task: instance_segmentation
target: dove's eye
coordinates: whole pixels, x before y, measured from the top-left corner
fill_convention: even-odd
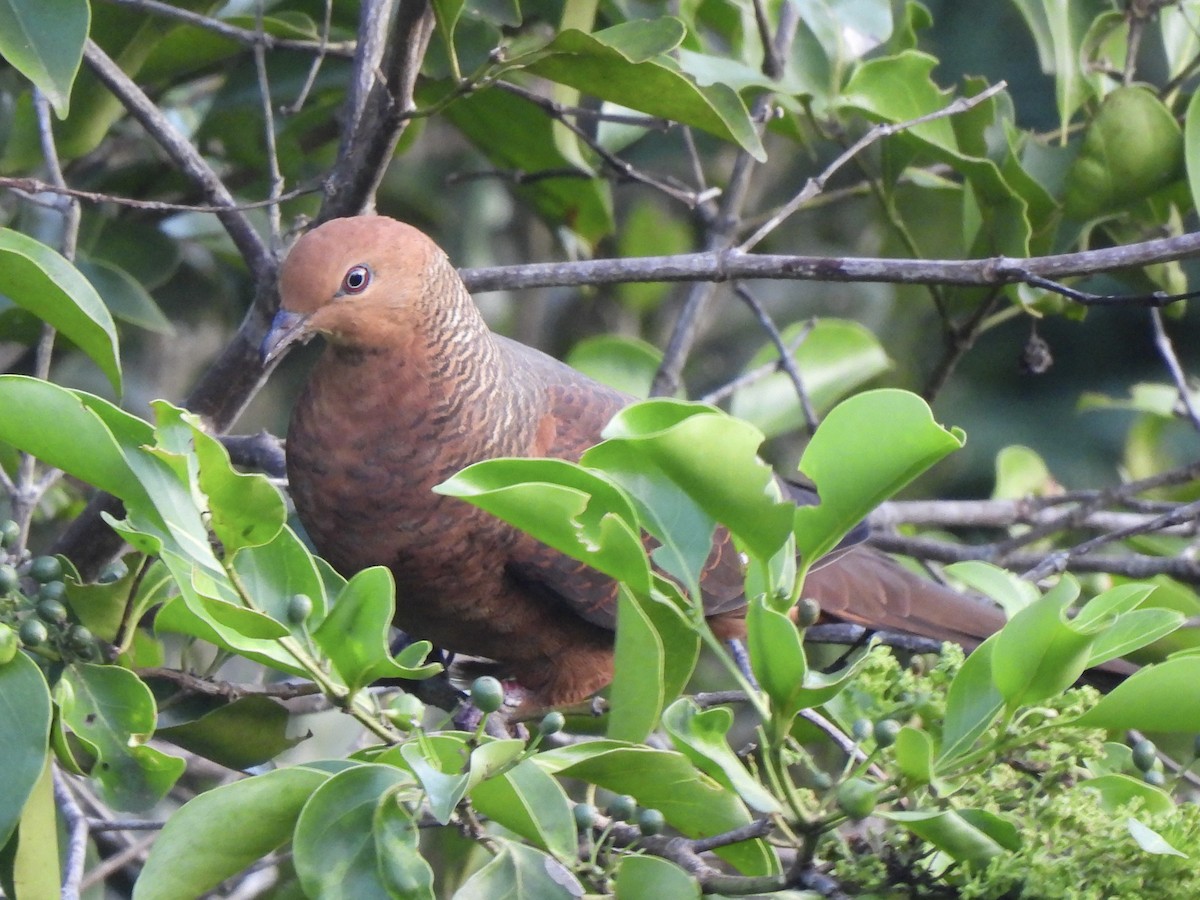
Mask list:
[[[369,268],[364,265],[355,265],[346,272],[342,282],[342,291],[347,294],[356,294],[361,292],[370,284],[371,274]]]

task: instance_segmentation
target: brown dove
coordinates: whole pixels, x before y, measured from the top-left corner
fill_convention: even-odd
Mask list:
[[[377,563],[391,568],[397,584],[396,626],[447,650],[487,658],[527,690],[526,705],[548,707],[578,702],[612,680],[616,590],[614,582],[461,500],[433,493],[433,487],[473,462],[504,456],[578,458],[617,411],[633,400],[539,351],[491,332],[445,253],[421,231],[391,218],[370,216],[327,221],[298,240],[280,269],[281,306],[261,349],[268,364],[289,346],[322,335],[327,342],[293,411],[287,441],[287,470],[296,510],[318,551],[345,576]],[[1004,624],[1000,611],[916,576],[873,549],[852,545],[810,576],[804,591],[832,618],[972,645]],[[724,638],[741,634],[745,610],[740,563],[727,536],[718,539],[703,582],[705,608],[715,632]],[[804,488],[789,487],[798,502],[817,502]]]

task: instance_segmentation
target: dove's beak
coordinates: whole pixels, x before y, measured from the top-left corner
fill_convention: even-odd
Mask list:
[[[293,344],[307,337],[306,327],[308,316],[280,308],[276,313],[269,329],[260,346],[260,358],[265,369],[284,355]]]

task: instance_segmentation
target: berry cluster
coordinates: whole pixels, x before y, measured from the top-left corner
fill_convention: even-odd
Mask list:
[[[37,659],[62,662],[89,661],[98,656],[95,638],[85,626],[73,621],[65,603],[66,591],[61,563],[53,556],[38,556],[23,564],[14,550],[20,534],[17,522],[7,521],[0,525],[0,665],[11,662],[19,648],[24,648]]]

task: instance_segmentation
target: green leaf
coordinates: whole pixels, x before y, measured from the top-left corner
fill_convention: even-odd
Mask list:
[[[749,823],[751,818],[741,800],[732,792],[695,768],[691,762],[680,753],[608,740],[599,740],[542,752],[532,759],[550,774],[580,779],[619,794],[630,794],[642,806],[660,810],[668,822],[686,836],[695,837],[718,834]],[[764,841],[753,840],[721,848],[716,853],[745,874],[771,874],[779,871],[777,858]]]
[[[531,205],[551,227],[567,227],[593,246],[614,230],[611,191],[607,182],[598,178],[564,154],[554,141],[553,120],[539,107],[522,98],[499,89],[479,91],[450,103],[444,114],[493,164],[502,170],[534,174],[562,172],[558,177],[540,177],[514,187],[513,192]],[[424,103],[433,100],[422,94]]]
[[[83,351],[100,369],[119,395],[122,386],[117,334],[111,314],[91,284],[69,261],[47,246],[21,233],[0,227],[0,294],[6,295],[12,302],[51,325]],[[0,20],[2,20],[5,0],[0,0]],[[0,34],[5,30],[0,23]]]
[[[174,700],[159,718],[157,737],[232,769],[247,769],[267,762],[303,740],[303,736],[289,737],[287,733],[291,718],[285,706],[271,698],[251,694],[228,701],[222,699],[202,697],[186,697]]]
[[[674,900],[701,900],[701,888],[696,879],[672,862],[657,857],[625,855],[620,858],[614,887],[617,900],[661,900],[668,897]]]
[[[1109,813],[1116,813],[1123,806],[1135,800],[1139,801],[1145,810],[1153,815],[1165,815],[1175,810],[1174,802],[1168,793],[1141,780],[1121,773],[1111,773],[1080,782],[1077,789],[1094,791],[1098,792],[1101,809]]]
[[[649,343],[636,338],[612,334],[606,334],[585,339],[574,345],[564,360],[573,368],[594,379],[632,396],[639,397],[648,397],[651,384],[662,358],[661,351]]]
[[[16,852],[13,864],[12,879],[15,897],[58,897],[61,890],[58,819],[54,795],[53,770],[50,759],[45,758],[42,770],[24,807],[18,827]]]
[[[156,713],[154,698],[145,684],[133,672],[114,666],[75,663],[64,670],[62,682],[68,689],[59,696],[63,721],[77,735],[94,747],[98,759],[91,773],[98,781],[106,801],[120,809],[140,810],[149,808],[164,797],[185,769],[185,760],[167,755],[145,744],[155,731]]]
[[[389,896],[396,896],[411,900],[434,900],[434,872],[420,851],[420,830],[413,814],[401,800],[398,792],[392,792],[376,808],[373,829],[382,884]]]
[[[202,895],[288,841],[292,836],[298,816],[314,792],[330,775],[314,768],[292,767],[241,780],[201,793],[170,816],[155,841],[134,889],[133,900],[171,900]]]
[[[818,428],[800,460],[800,471],[815,483],[821,497],[820,505],[795,508],[796,543],[806,566],[834,548],[868,513],[949,453],[960,448],[966,440],[960,430],[947,431],[935,422],[927,403],[914,394],[894,389],[882,389],[855,395],[835,407]]]
[[[44,93],[60,119],[68,117],[71,88],[78,72],[89,30],[90,6],[87,0],[0,0],[0,55]]]
[[[501,851],[472,876],[454,894],[455,900],[576,900],[584,895],[584,888],[568,868],[541,851],[515,842],[500,840]]]
[[[293,847],[296,872],[306,895],[327,900],[358,900],[390,896],[384,883],[378,845],[375,833],[377,811],[381,805],[393,803],[392,789],[412,782],[408,773],[393,766],[362,764],[339,771],[315,789],[296,819]]]
[[[1057,488],[1057,484],[1041,456],[1031,448],[1019,445],[1011,445],[1001,449],[996,458],[996,479],[992,494],[993,499],[1021,500],[1030,497],[1046,496]]]
[[[578,840],[570,801],[559,782],[527,758],[505,772],[478,783],[470,792],[471,802],[480,813],[552,854],[561,861],[571,863],[576,859]]]
[[[0,666],[0,759],[5,760],[5,775],[0,780],[0,846],[6,844],[21,818],[23,809],[42,773],[47,758],[51,719],[51,697],[45,678],[38,666],[24,652],[19,652],[8,664]]]
[[[947,772],[958,759],[969,751],[1004,708],[1004,698],[994,684],[992,677],[992,664],[997,638],[994,634],[967,657],[952,681],[948,691],[942,734],[942,747],[937,762],[938,771]]]
[[[324,583],[314,558],[302,541],[288,526],[283,526],[272,541],[264,545],[244,548],[238,551],[233,559],[233,567],[243,587],[258,609],[277,621],[288,625],[293,635],[303,640],[304,627],[314,627],[324,619],[329,604]],[[293,595],[304,594],[313,601],[313,611],[304,624],[289,621],[288,611]]]
[[[1200,731],[1200,704],[1181,702],[1181,698],[1192,696],[1200,675],[1200,656],[1181,656],[1140,669],[1104,696],[1090,710],[1069,724],[1111,730],[1136,730],[1152,732],[1187,733]]]
[[[770,607],[765,596],[756,596],[749,601],[747,612],[747,645],[754,677],[772,702],[772,718],[779,734],[787,732],[792,719],[799,710],[799,695],[808,671],[807,659],[799,630],[786,614]]]
[[[1107,95],[1089,126],[1078,154],[1068,174],[1064,199],[1064,213],[1077,221],[1088,220],[1143,201],[1146,197],[1180,177],[1184,168],[1184,138],[1172,113],[1154,93],[1143,87],[1118,87]]]
[[[688,621],[682,610],[683,599],[675,604],[657,590],[649,597],[639,597],[623,585],[619,585],[618,609],[614,664],[614,678],[609,691],[610,711],[607,732],[609,737],[618,740],[641,741],[657,726],[663,708],[683,690],[694,669],[699,655],[700,639],[697,628]]]
[[[1095,7],[1072,0],[1015,0],[1015,4],[1023,16],[1035,39],[1042,71],[1055,76],[1056,96],[1061,132],[1065,136],[1071,118],[1092,92],[1081,69],[1080,48],[1085,34],[1092,20]]]
[[[780,812],[780,806],[770,792],[752,776],[741,759],[732,750],[726,737],[733,724],[733,712],[725,707],[715,707],[701,711],[690,698],[680,698],[663,715],[663,725],[676,748],[683,753],[699,768],[738,794],[756,812],[770,814]]]
[[[314,633],[312,637],[332,661],[337,672],[352,692],[382,677],[421,679],[440,671],[440,666],[433,664],[417,667],[406,667],[392,659],[388,643],[394,608],[394,583],[390,571],[381,565],[356,572],[334,603],[328,615]],[[420,642],[422,658],[431,648],[427,642]]]
[[[145,499],[145,492],[126,460],[116,437],[94,407],[107,401],[65,389],[45,381],[18,375],[0,375],[0,439],[75,477],[126,500]],[[143,435],[147,442],[151,438],[149,425],[142,423],[145,427]]]
[[[901,773],[908,779],[917,784],[930,784],[934,778],[934,748],[931,736],[925,731],[906,725],[898,733],[894,747],[897,765]]]
[[[144,287],[129,273],[115,264],[102,259],[81,260],[76,261],[77,268],[95,288],[115,318],[159,334],[174,336],[175,328]]]
[[[1064,575],[1057,585],[1040,599],[1016,614],[996,637],[992,658],[993,681],[1010,709],[1037,703],[1056,695],[1072,685],[1086,669],[1096,631],[1102,626],[1097,623],[1072,621],[1067,618],[1067,609],[1078,597],[1078,583]]]
[[[409,742],[400,746],[400,753],[407,766],[415,776],[426,793],[432,816],[441,824],[448,823],[453,811],[466,794],[471,785],[471,775],[469,769],[464,771],[461,759],[455,763],[440,759],[431,752],[424,742]],[[446,771],[447,767],[458,771]]]
[[[982,868],[993,858],[1020,846],[1016,828],[1012,822],[997,815],[980,810],[945,810],[941,811],[879,811],[876,815],[903,825],[919,837],[973,869]]]
[[[581,463],[608,471],[640,502],[646,528],[662,540],[676,533],[691,534],[692,538],[674,541],[694,567],[708,557],[711,541],[695,543],[693,527],[675,521],[693,505],[713,520],[725,526],[759,558],[768,561],[786,544],[793,504],[782,501],[773,471],[756,455],[764,437],[756,428],[706,404],[662,398],[635,403],[621,410],[601,432],[606,441],[584,452]],[[682,508],[659,509],[665,502],[680,503],[680,491],[691,501]]]
[[[1130,834],[1142,850],[1155,855],[1167,855],[1188,858],[1188,854],[1181,852],[1164,839],[1160,834],[1134,818],[1129,818],[1125,821]]]
[[[723,84],[701,85],[680,70],[663,48],[683,37],[683,24],[671,17],[654,20],[629,22],[591,34],[574,29],[562,29],[548,45],[527,57],[517,57],[511,63],[550,80],[628,108],[695,127],[734,142],[760,162],[767,159],[760,138],[742,100],[735,91]]]
[[[1005,612],[1009,618],[1036,601],[1040,596],[1037,587],[1014,574],[992,564],[974,560],[948,565],[945,569],[946,573],[971,588],[995,601]]]
[[[631,501],[618,486],[598,473],[558,459],[507,459],[490,460],[470,466],[433,488],[438,493],[455,496],[492,513],[553,548],[627,584],[636,593],[646,596],[650,589],[650,569],[639,533],[638,518]]]
[[[858,322],[834,319],[821,319],[813,323],[796,323],[785,328],[781,336],[788,346],[804,334],[803,340],[792,355],[814,409],[819,416],[844,397],[891,367],[891,361],[873,333]],[[730,400],[730,413],[759,427],[770,438],[803,427],[805,422],[794,384],[787,374],[780,371],[757,380],[736,392]],[[745,365],[748,372],[778,360],[779,356],[773,344],[767,344]]]

